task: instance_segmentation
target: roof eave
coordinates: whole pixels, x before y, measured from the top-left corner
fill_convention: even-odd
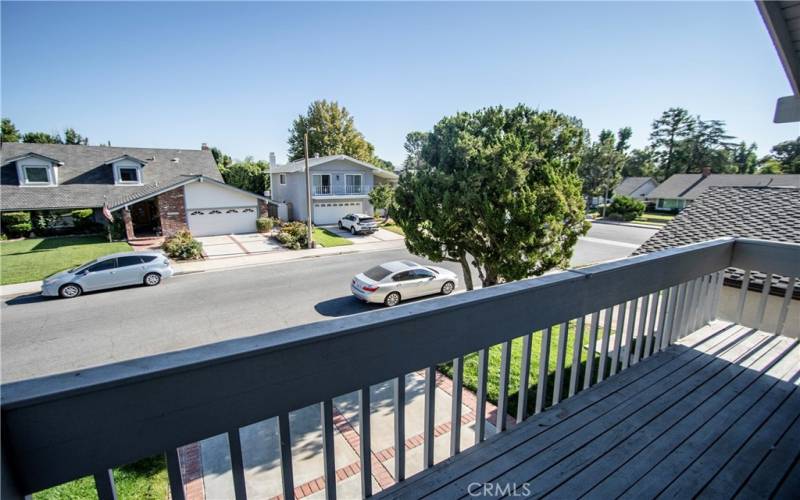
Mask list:
[[[774,123],[790,123],[800,121],[800,58],[794,47],[794,43],[780,2],[772,1],[757,0],[756,4],[766,26],[788,79],[794,95],[781,97],[777,100],[774,118]]]

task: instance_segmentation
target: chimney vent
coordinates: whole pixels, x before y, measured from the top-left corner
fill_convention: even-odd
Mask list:
[[[269,155],[269,160],[270,168],[273,169],[277,166],[276,157],[275,153],[274,152],[270,152]]]
[[[201,150],[205,151],[209,150],[208,144],[204,142],[203,142],[201,146]]]
[[[707,166],[706,166],[702,168],[702,176],[703,178],[708,177],[711,173],[711,167]]]

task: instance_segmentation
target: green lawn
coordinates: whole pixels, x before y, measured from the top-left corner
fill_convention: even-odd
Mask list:
[[[512,340],[511,362],[510,367],[508,413],[516,416],[520,383],[520,362],[522,350],[522,338]],[[533,414],[539,375],[539,355],[542,336],[542,332],[535,332],[532,337],[531,348],[531,364],[528,383],[528,413]],[[496,345],[489,350],[489,363],[487,383],[487,399],[496,405],[498,400],[501,356],[502,345]],[[560,327],[552,328],[546,396],[546,407],[552,401],[555,368],[557,362],[556,353]],[[473,353],[465,357],[463,383],[465,387],[473,391],[477,391],[478,372],[478,353]],[[562,399],[566,397],[570,379],[574,341],[575,321],[569,324],[565,363],[565,375],[562,387],[563,393]],[[587,353],[584,348],[581,355],[580,389],[583,383]],[[441,372],[452,378],[452,363],[447,363],[438,366]],[[584,333],[582,345],[586,347],[588,340],[588,323]],[[595,353],[594,371],[597,370],[599,356]],[[598,341],[602,335],[602,326],[598,334]],[[594,373],[593,380],[597,379]]]
[[[59,271],[82,264],[103,255],[131,250],[130,246],[124,242],[109,243],[105,237],[98,235],[85,236],[38,238],[13,241],[0,242],[0,284],[4,285],[39,280]]]
[[[382,224],[380,227],[389,231],[393,232],[402,236],[405,236],[404,231],[398,225],[393,222],[388,222],[390,223]]]
[[[676,216],[673,214],[661,214],[649,213],[645,213],[636,219],[637,222],[641,222],[661,224],[665,224],[671,221]]]
[[[313,227],[313,238],[316,243],[324,247],[330,247],[352,245],[353,242],[334,233],[324,228],[318,227]]]
[[[168,478],[166,470],[166,459],[162,456],[157,456],[117,469],[113,471],[115,485],[119,499],[166,500],[168,491]],[[90,477],[85,477],[68,483],[42,491],[33,495],[33,500],[52,500],[97,499],[94,479]]]

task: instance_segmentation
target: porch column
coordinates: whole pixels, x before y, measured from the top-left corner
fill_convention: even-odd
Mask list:
[[[126,239],[130,240],[135,238],[135,236],[130,212],[127,206],[122,209],[122,216],[125,227],[126,235]]]

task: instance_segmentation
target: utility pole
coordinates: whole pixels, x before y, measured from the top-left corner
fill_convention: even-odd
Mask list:
[[[304,134],[305,158],[306,195],[307,201],[307,235],[308,249],[313,248],[312,233],[312,204],[311,181],[311,176],[309,168],[308,128]]]

